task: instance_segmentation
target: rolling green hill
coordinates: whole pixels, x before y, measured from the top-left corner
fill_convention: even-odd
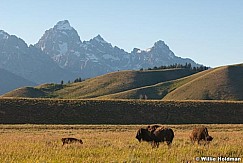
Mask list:
[[[243,100],[243,64],[239,64],[237,65],[233,65],[220,67],[212,70],[205,74],[185,84],[166,95],[163,99],[164,100],[232,100],[236,101],[239,100]]]
[[[82,82],[62,85],[58,84],[46,84],[38,86],[33,88],[27,87],[18,89],[8,93],[2,97],[15,97],[46,98],[44,97],[59,98],[75,99],[86,98],[93,98],[106,95],[112,94],[129,90],[142,87],[153,85],[162,82],[173,80],[193,74],[193,71],[188,69],[169,69],[165,70],[141,71],[123,71],[111,73],[97,77],[86,80]]]
[[[141,87],[129,90],[126,91],[108,95],[97,97],[97,99],[137,99],[141,98],[142,95],[144,99],[145,94],[147,97],[147,99],[161,99],[169,93],[177,88],[205,74],[213,70],[212,69],[205,71],[201,72],[188,76],[174,80],[162,82],[152,85]]]
[[[151,99],[174,100],[229,100],[234,101],[243,100],[243,64],[239,64],[237,65],[224,66],[211,69],[194,74],[192,70],[186,69],[170,69],[164,70],[142,71],[123,71],[111,73],[97,77],[81,82],[61,85],[59,84],[45,84],[35,87],[26,87],[15,90],[4,95],[3,97],[19,97],[42,98],[52,98],[75,99],[93,98],[100,99]]]
[[[138,99],[142,96],[146,95],[147,99],[152,99],[175,100],[231,100],[235,101],[239,100],[243,100],[243,64],[237,64],[239,65],[234,65],[219,67],[198,73],[182,78],[174,80],[158,83],[154,85],[147,86],[134,89],[126,91],[108,95],[98,97],[98,99]]]

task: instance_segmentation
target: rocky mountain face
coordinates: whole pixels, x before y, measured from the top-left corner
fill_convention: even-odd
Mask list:
[[[176,56],[163,41],[157,41],[154,46],[146,50],[141,50],[136,48],[131,52],[129,53],[118,47],[111,44],[106,41],[99,35],[88,41],[81,41],[79,36],[76,30],[70,26],[69,21],[65,20],[59,22],[52,28],[46,31],[42,37],[36,45],[34,46],[40,49],[51,57],[53,61],[57,63],[61,67],[76,73],[80,73],[81,77],[87,78],[88,77],[92,77],[110,72],[121,70],[136,69],[145,68],[164,65],[168,65],[176,63],[184,64],[186,63],[190,63],[194,66],[200,66],[190,59],[184,59]]]
[[[70,24],[66,19],[57,23],[54,27],[47,30],[38,42],[34,46],[32,45],[28,46],[23,40],[13,35],[10,35],[0,29],[0,68],[7,70],[15,74],[38,84],[49,82],[59,82],[62,80],[66,81],[73,80],[78,77],[84,78],[88,78],[120,70],[127,70],[132,69],[137,70],[141,68],[147,68],[156,66],[167,65],[178,63],[182,64],[189,63],[193,66],[200,66],[190,59],[186,59],[175,56],[175,55],[163,41],[157,41],[154,46],[145,50],[134,48],[132,52],[127,52],[112,44],[106,41],[99,35],[87,41],[81,41],[80,37],[75,29]]]
[[[30,81],[37,83],[54,82],[59,82],[62,80],[68,80],[74,77],[74,75],[68,71],[59,67],[59,65],[57,64],[48,56],[39,49],[32,45],[28,46],[23,40],[13,35],[10,35],[3,31],[0,31],[0,68],[7,70]]]

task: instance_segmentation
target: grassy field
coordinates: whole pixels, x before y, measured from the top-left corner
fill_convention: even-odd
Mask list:
[[[0,162],[73,162],[157,162],[195,162],[195,157],[206,156],[219,157],[217,156],[228,157],[241,157],[243,160],[243,125],[226,125],[228,124],[220,125],[212,124],[207,126],[209,130],[209,134],[215,138],[208,146],[192,145],[189,140],[188,136],[190,132],[195,125],[173,125],[167,126],[172,128],[176,134],[171,148],[168,148],[165,144],[161,144],[159,148],[153,149],[147,142],[139,143],[135,138],[137,129],[146,125],[0,125]],[[81,138],[85,144],[73,144],[62,146],[61,137],[72,137]]]

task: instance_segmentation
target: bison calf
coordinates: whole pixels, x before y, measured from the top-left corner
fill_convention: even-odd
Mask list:
[[[63,138],[61,139],[63,143],[63,145],[77,142],[81,144],[83,144],[82,140],[81,139],[71,138]]]
[[[200,141],[203,140],[207,142],[208,144],[208,142],[213,140],[213,138],[214,137],[210,136],[209,137],[208,130],[205,126],[201,126],[201,127],[194,128],[192,132],[189,137],[190,137],[191,142],[194,144],[196,140],[198,143],[198,145]]]

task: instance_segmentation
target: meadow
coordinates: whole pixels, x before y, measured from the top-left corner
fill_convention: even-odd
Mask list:
[[[206,156],[216,157],[220,156],[225,157],[239,157],[243,160],[243,124],[207,124],[209,134],[215,138],[209,145],[192,145],[188,137],[192,129],[195,125],[164,125],[173,129],[175,133],[175,137],[171,148],[168,148],[166,144],[162,144],[157,148],[152,148],[151,145],[145,142],[139,143],[135,138],[137,129],[147,125],[31,125],[25,124],[27,125],[0,125],[0,162],[64,162],[148,162],[170,162],[174,163],[181,162],[196,162],[195,157]],[[70,137],[81,138],[85,144],[70,144],[62,146],[61,137]]]

